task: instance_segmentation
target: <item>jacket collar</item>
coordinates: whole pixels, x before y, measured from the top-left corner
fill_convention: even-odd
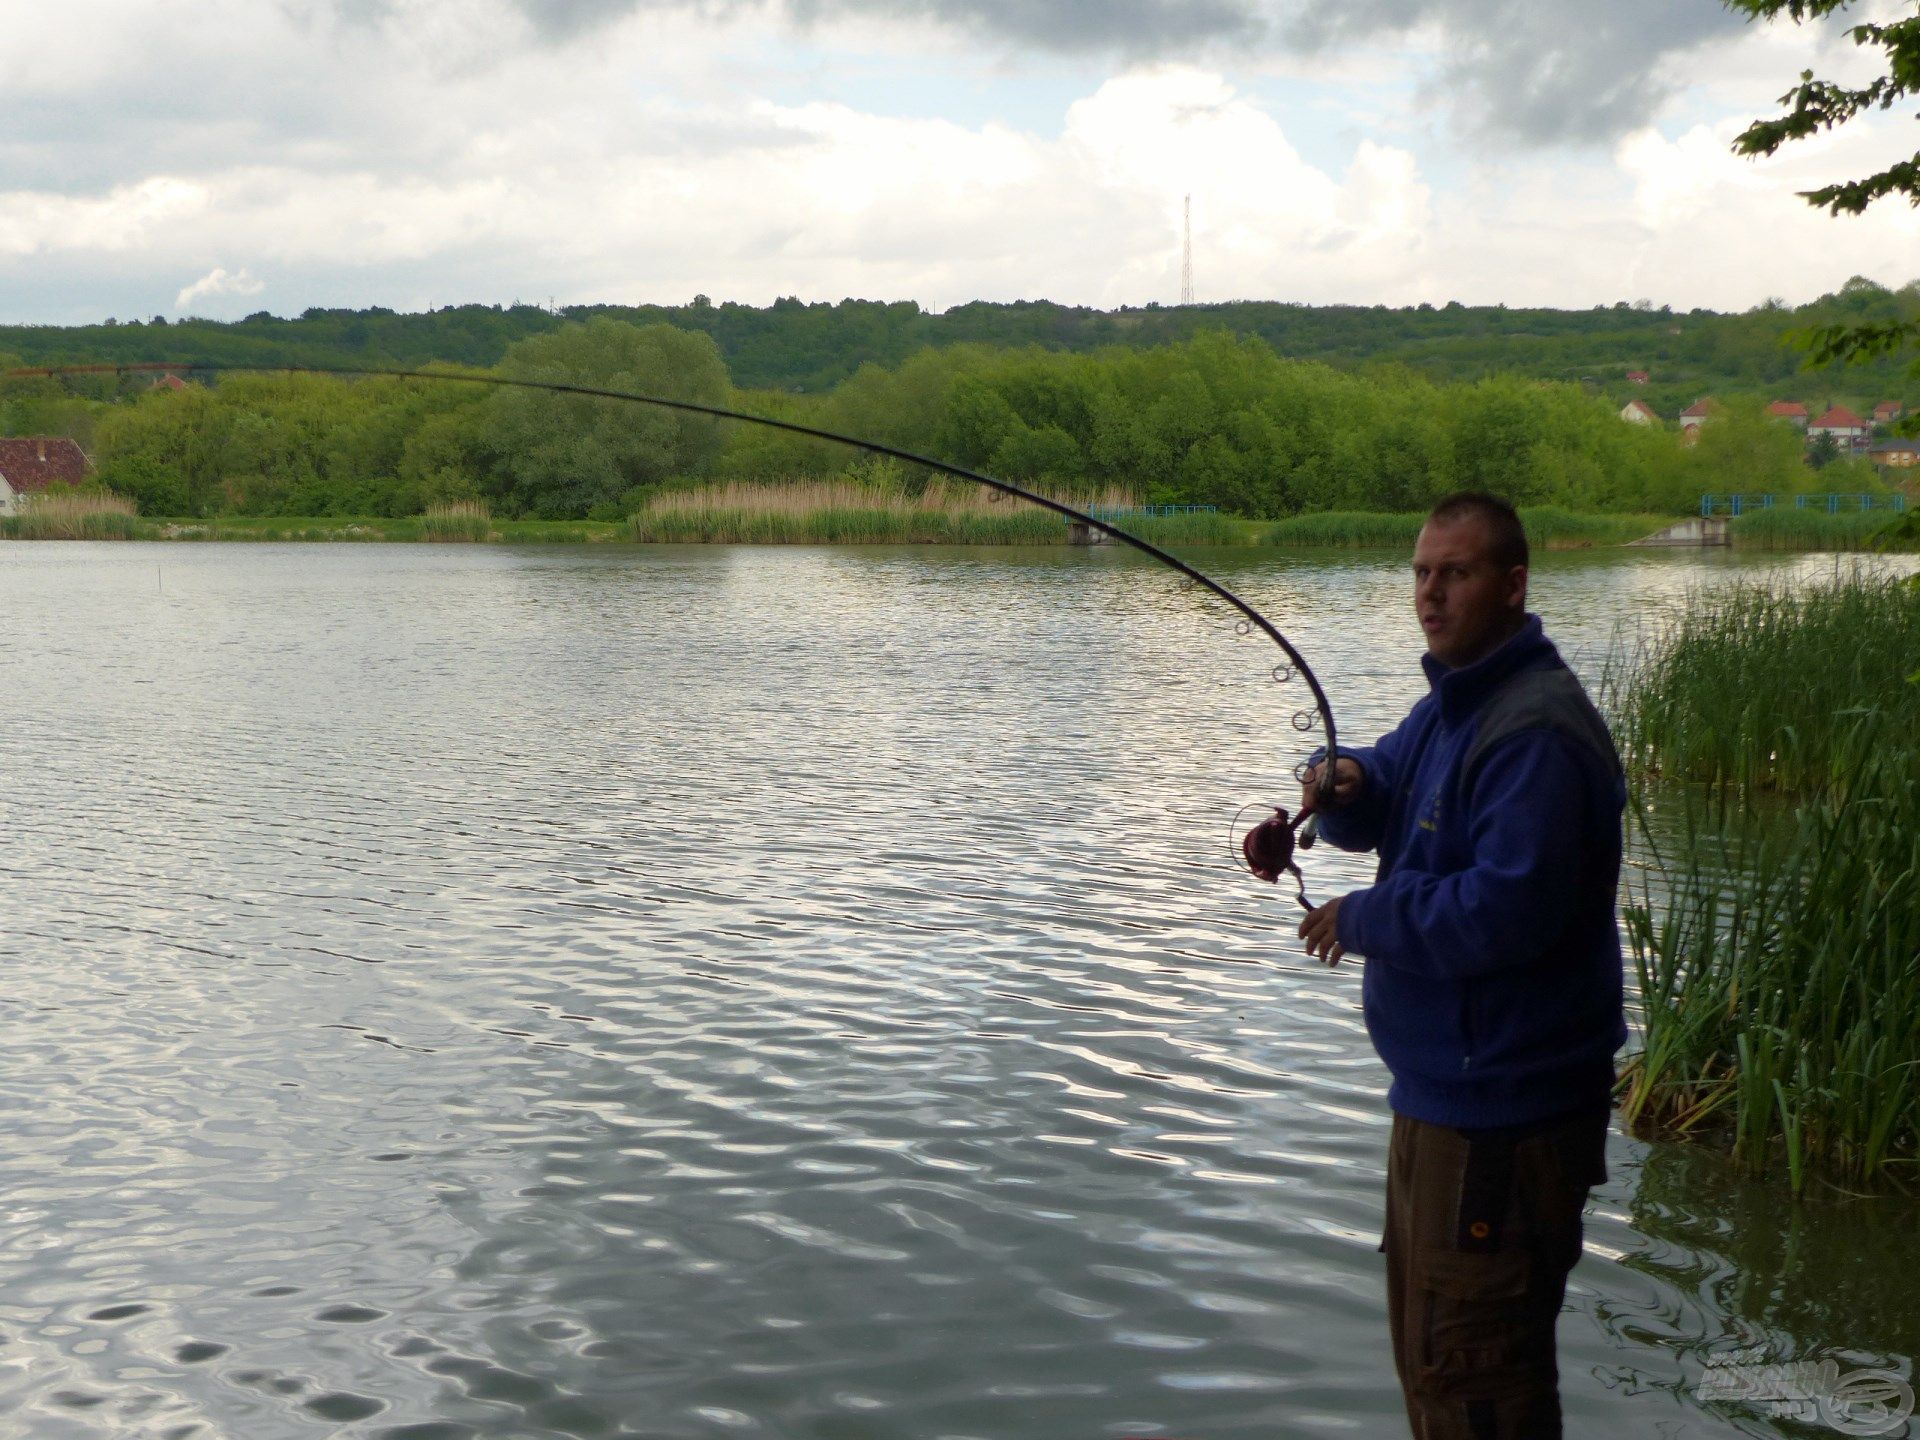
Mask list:
[[[1420,658],[1443,715],[1449,722],[1467,716],[1500,684],[1521,670],[1561,663],[1557,649],[1545,636],[1542,622],[1536,614],[1528,613],[1520,630],[1489,654],[1468,665],[1456,668],[1446,666],[1428,653]]]

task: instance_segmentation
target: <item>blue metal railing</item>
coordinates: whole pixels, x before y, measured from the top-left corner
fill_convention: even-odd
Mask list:
[[[1717,494],[1710,493],[1702,495],[1700,513],[1704,518],[1723,513],[1738,516],[1751,510],[1773,508],[1775,498],[1773,494]]]
[[[1907,497],[1901,492],[1883,496],[1861,493],[1837,493],[1798,495],[1793,497],[1796,509],[1822,510],[1831,514],[1882,509],[1904,514]],[[1773,494],[1708,494],[1701,497],[1700,514],[1704,517],[1725,514],[1737,517],[1749,511],[1774,508],[1776,498]]]
[[[1860,511],[1885,508],[1898,512],[1904,512],[1906,497],[1903,493],[1896,492],[1883,498],[1867,494],[1832,493],[1825,495],[1801,495],[1795,497],[1797,509],[1823,509],[1830,514],[1845,511]]]

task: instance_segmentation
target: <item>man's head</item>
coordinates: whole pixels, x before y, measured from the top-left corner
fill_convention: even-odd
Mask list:
[[[1529,553],[1524,530],[1514,508],[1501,499],[1479,492],[1463,492],[1445,498],[1434,507],[1418,536],[1413,558],[1416,610],[1432,656],[1446,666],[1458,668],[1483,658],[1518,631],[1525,619]]]

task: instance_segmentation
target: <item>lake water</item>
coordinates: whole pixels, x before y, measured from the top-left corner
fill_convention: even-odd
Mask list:
[[[1306,961],[1289,897],[1233,869],[1228,836],[1240,805],[1291,796],[1302,688],[1272,684],[1273,649],[1144,561],[1101,551],[13,544],[0,547],[0,811],[6,846],[0,1157],[0,1435],[36,1437],[572,1436],[1230,1440],[1404,1434],[1385,1332],[1379,1238],[1387,1081],[1360,1025],[1358,970]],[[1569,1436],[1832,1434],[1696,1395],[1705,1367],[1732,1352],[1910,1371],[1920,1340],[1920,1226],[1909,1204],[1793,1205],[1704,1152],[1615,1137],[1559,1332]],[[1232,553],[1202,559],[1291,634],[1326,680],[1345,736],[1371,740],[1423,690],[1403,557]],[[1543,556],[1532,598],[1571,660],[1591,679],[1612,633],[1754,563],[1719,555]],[[1366,882],[1370,862],[1317,849],[1305,863],[1316,896]]]

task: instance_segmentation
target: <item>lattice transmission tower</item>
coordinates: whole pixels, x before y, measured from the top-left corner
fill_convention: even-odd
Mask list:
[[[1183,214],[1183,251],[1180,304],[1189,307],[1195,303],[1193,279],[1193,261],[1191,219],[1191,194],[1184,197]]]

